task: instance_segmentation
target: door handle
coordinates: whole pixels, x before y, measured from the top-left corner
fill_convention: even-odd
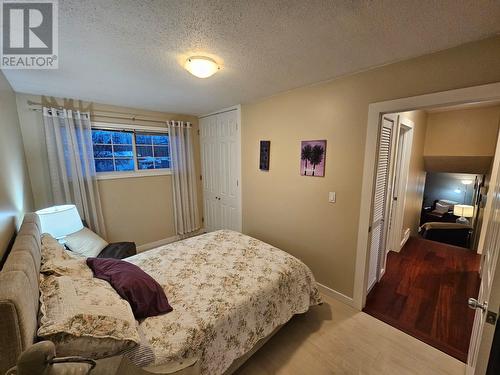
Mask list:
[[[474,309],[481,309],[483,312],[487,310],[487,305],[488,307],[487,301],[481,303],[477,300],[474,298],[469,298],[468,300],[468,304],[469,308]]]

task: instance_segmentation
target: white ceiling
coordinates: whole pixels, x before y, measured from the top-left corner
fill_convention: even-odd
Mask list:
[[[283,91],[388,63],[448,48],[500,32],[500,1],[496,0],[347,0],[343,1],[311,0],[266,1],[220,0],[139,1],[135,0],[59,0],[59,70],[3,70],[15,91],[20,92],[86,100],[109,104],[181,113],[202,114],[240,103],[245,103]],[[188,55],[208,54],[223,64],[223,69],[211,78],[203,80],[192,76],[180,66]]]

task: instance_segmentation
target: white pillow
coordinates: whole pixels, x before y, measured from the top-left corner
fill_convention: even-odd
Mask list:
[[[108,244],[105,240],[98,236],[98,235],[87,228],[84,228],[79,231],[65,237],[65,245],[72,251],[76,253],[85,257],[96,257]]]
[[[439,203],[436,203],[436,206],[434,212],[441,213],[439,214],[444,214],[448,212],[449,211],[449,207],[448,205],[444,205]]]
[[[452,207],[457,204],[459,204],[459,203],[455,201],[447,200],[441,199],[443,200],[440,200],[436,203],[439,203],[443,205],[446,205]]]

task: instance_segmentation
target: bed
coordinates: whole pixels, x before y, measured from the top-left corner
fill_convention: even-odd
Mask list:
[[[300,260],[270,245],[237,232],[223,230],[202,235],[157,248],[126,259],[153,277],[164,289],[174,310],[167,314],[139,320],[140,344],[116,356],[95,361],[97,365],[91,374],[144,374],[153,373],[182,375],[201,374],[231,374],[294,315],[306,312],[311,307],[321,302],[312,273]],[[0,373],[15,365],[21,353],[53,350],[49,343],[36,344],[37,320],[39,310],[40,227],[36,214],[27,214],[0,275]],[[71,366],[63,363],[56,366]],[[44,362],[39,366],[49,366]]]

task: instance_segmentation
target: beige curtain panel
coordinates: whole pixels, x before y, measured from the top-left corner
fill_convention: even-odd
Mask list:
[[[171,166],[173,186],[175,227],[178,235],[185,236],[199,229],[200,225],[199,214],[197,202],[197,192],[193,145],[191,124],[180,121],[168,121],[168,125],[170,144]]]
[[[43,119],[48,157],[53,204],[75,204],[81,217],[85,220],[90,228],[102,237],[106,238],[106,233],[98,188],[93,154],[92,137],[90,114],[69,110],[43,107]]]

